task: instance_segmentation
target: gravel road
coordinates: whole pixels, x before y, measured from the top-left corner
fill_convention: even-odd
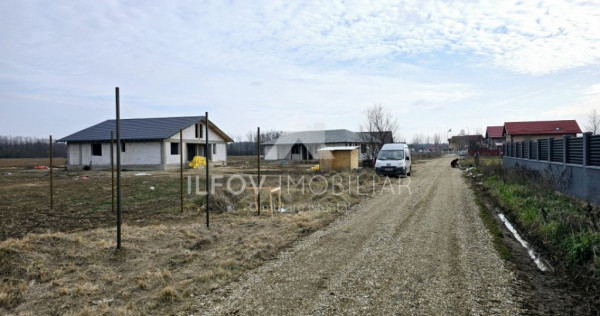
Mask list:
[[[359,205],[358,210],[350,212],[326,229],[313,234],[284,252],[276,259],[248,273],[238,281],[215,291],[197,302],[197,313],[210,315],[214,314],[287,315],[374,314],[521,314],[515,276],[495,252],[491,237],[478,216],[478,207],[459,170],[449,168],[449,159],[435,159],[415,166],[410,185],[410,194],[405,187],[401,193],[387,191]]]

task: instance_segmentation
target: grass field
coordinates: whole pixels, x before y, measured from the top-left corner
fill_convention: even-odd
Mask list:
[[[237,278],[244,272],[275,256],[292,242],[326,225],[380,188],[384,179],[373,177],[372,170],[327,174],[306,185],[317,191],[333,185],[332,175],[353,179],[352,187],[359,192],[334,194],[326,190],[324,194],[303,193],[299,185],[283,190],[283,207],[289,211],[270,217],[268,195],[263,193],[261,201],[264,210],[261,216],[256,216],[252,189],[236,196],[220,187],[211,198],[211,229],[205,227],[205,197],[186,193],[184,213],[179,212],[179,172],[147,171],[148,175],[136,176],[136,172],[122,172],[123,222],[123,249],[115,251],[116,215],[111,209],[111,177],[108,171],[78,171],[54,170],[54,210],[49,209],[49,171],[31,169],[38,161],[0,161],[0,187],[2,191],[0,210],[3,218],[0,227],[0,313],[29,314],[63,314],[84,315],[91,314],[124,315],[169,314],[193,308],[198,297]],[[292,164],[264,163],[263,174],[267,176],[265,186],[277,186],[281,175],[284,185],[287,177],[308,179],[316,174],[310,170],[311,164]],[[234,174],[246,178],[257,174],[251,158],[232,159],[228,167],[211,167],[211,174],[224,176],[219,182],[225,184]],[[187,169],[185,185],[187,190],[187,175],[191,176],[193,187],[198,174],[200,190],[204,190],[204,170]]]
[[[511,220],[531,240],[535,241],[538,247],[548,252],[555,266],[563,267],[585,280],[586,285],[594,287],[594,291],[598,291],[598,281],[600,277],[600,226],[598,222],[600,209],[589,203],[569,196],[556,191],[551,183],[541,173],[521,168],[503,169],[501,158],[483,158],[479,167],[472,170],[473,174],[480,174],[478,180],[486,195],[493,198]],[[473,158],[464,159],[463,165],[474,164]]]
[[[9,159],[0,159],[0,169],[15,169],[32,168],[36,165],[40,165],[49,166],[49,158],[11,158]],[[66,158],[62,158],[53,158],[53,165],[56,167],[65,167]]]

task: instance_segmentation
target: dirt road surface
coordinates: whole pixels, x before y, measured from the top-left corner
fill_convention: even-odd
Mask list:
[[[326,229],[315,233],[284,252],[276,259],[248,273],[238,281],[199,299],[193,314],[307,315],[354,314],[368,315],[399,314],[521,314],[515,277],[495,251],[491,237],[478,216],[478,207],[459,170],[449,168],[448,159],[436,159],[416,166],[410,181],[410,194],[405,187],[400,194],[397,187],[394,193],[388,190],[361,204],[357,211],[352,211]]]

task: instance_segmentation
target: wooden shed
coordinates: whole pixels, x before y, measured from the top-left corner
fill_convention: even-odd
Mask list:
[[[323,172],[335,171],[350,170],[358,168],[358,163],[359,155],[357,146],[351,146],[347,147],[327,147],[318,149],[319,153],[319,170]]]

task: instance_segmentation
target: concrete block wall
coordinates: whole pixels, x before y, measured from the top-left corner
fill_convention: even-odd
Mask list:
[[[507,157],[503,157],[503,168],[525,167],[526,169],[539,171],[542,175],[551,181],[554,185],[556,190],[590,202],[596,205],[600,206],[600,167],[569,164],[532,160],[524,158]]]

